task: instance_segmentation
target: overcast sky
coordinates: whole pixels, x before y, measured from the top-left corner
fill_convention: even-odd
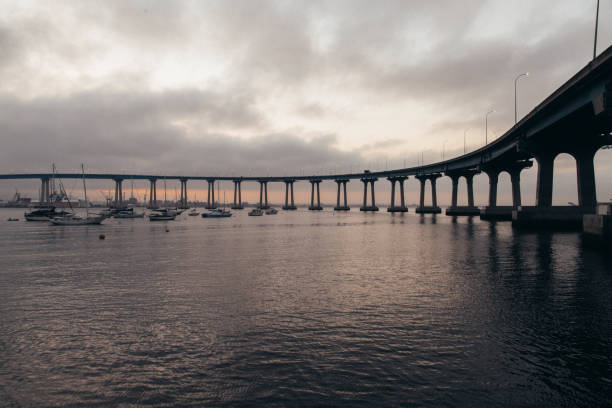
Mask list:
[[[519,80],[518,109],[521,117],[592,59],[596,0],[518,1],[220,1],[0,1],[0,139],[0,173],[48,171],[54,161],[60,170],[72,170],[84,163],[89,171],[209,175],[306,174],[415,165],[422,154],[426,163],[463,152],[463,135],[467,129],[467,150],[484,145],[484,115],[491,108],[497,111],[489,116],[489,140],[502,135],[514,122],[514,77],[528,70],[531,76]],[[612,1],[601,1],[598,53],[612,43]],[[607,172],[610,155],[598,154],[598,174]],[[7,192],[15,183],[2,183],[0,191]]]

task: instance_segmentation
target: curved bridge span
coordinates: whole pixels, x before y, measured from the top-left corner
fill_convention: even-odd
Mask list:
[[[115,181],[115,199],[118,205],[122,198],[122,180],[150,180],[149,205],[156,206],[156,180],[181,180],[181,205],[187,206],[187,184],[189,180],[206,180],[208,184],[208,208],[214,208],[214,183],[219,180],[234,181],[234,208],[242,208],[241,182],[258,182],[260,186],[260,207],[267,208],[267,182],[285,182],[285,210],[296,209],[293,197],[293,182],[308,181],[312,185],[310,210],[321,210],[319,184],[325,180],[336,181],[338,189],[336,210],[348,210],[346,184],[351,180],[362,180],[364,187],[362,211],[376,211],[374,182],[385,177],[392,183],[391,204],[387,211],[406,212],[403,184],[406,178],[413,176],[421,182],[420,204],[416,211],[420,213],[440,213],[436,197],[436,179],[446,175],[452,179],[452,204],[447,210],[448,215],[466,215],[479,214],[486,219],[511,219],[518,225],[553,224],[557,222],[582,223],[582,215],[594,213],[597,205],[593,159],[600,147],[612,144],[612,46],[578,72],[498,139],[479,149],[459,157],[427,165],[386,171],[287,177],[225,177],[198,175],[181,175],[165,176],[150,174],[84,174],[87,179],[107,179]],[[571,207],[552,207],[554,158],[561,153],[568,153],[576,159],[579,205]],[[538,164],[536,207],[521,206],[520,187],[520,171],[531,166],[534,158]],[[474,207],[472,177],[482,171],[490,177],[489,204],[484,210]],[[497,207],[497,182],[499,174],[504,171],[510,174],[512,183],[513,203],[511,207]],[[31,174],[1,174],[0,179],[41,179],[41,201],[49,201],[49,180],[54,176],[50,173]],[[457,186],[460,177],[465,177],[468,185],[468,206],[457,207]],[[428,180],[432,185],[432,206],[424,206],[425,184]],[[58,173],[55,178],[82,178],[79,173]],[[395,205],[395,184],[399,183],[400,203]]]

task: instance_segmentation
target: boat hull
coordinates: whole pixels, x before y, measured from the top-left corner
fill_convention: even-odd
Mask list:
[[[52,225],[66,226],[89,225],[99,225],[106,217],[89,217],[87,218],[54,218],[49,220]]]
[[[27,221],[40,222],[47,222],[51,219],[49,217],[45,216],[31,216],[25,215],[24,217]]]
[[[150,215],[149,218],[150,221],[166,221],[175,220],[175,217],[177,216],[172,216],[166,215],[158,216]]]
[[[138,218],[144,218],[144,213],[139,213],[141,214],[117,214],[113,215],[113,218],[127,219]]]

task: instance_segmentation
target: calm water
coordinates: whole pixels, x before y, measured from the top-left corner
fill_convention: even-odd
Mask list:
[[[491,224],[477,219],[405,215],[297,211],[262,217],[247,217],[245,210],[228,219],[205,219],[185,216],[168,224],[136,220],[108,220],[100,227],[52,227],[44,223],[6,222],[11,214],[23,218],[20,210],[0,210],[0,407],[61,406],[105,407],[120,406],[375,406],[590,407],[612,405],[612,256],[583,247],[580,233],[518,233],[507,223]],[[97,239],[103,231],[107,240]]]

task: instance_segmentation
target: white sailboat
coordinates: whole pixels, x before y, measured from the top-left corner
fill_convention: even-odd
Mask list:
[[[233,216],[230,210],[225,208],[225,190],[224,193],[223,204],[222,208],[217,208],[212,210],[207,213],[202,213],[201,216],[203,218],[225,218]],[[219,196],[219,182],[217,185],[217,196]]]
[[[82,163],[82,176],[85,199],[86,211],[86,216],[85,218],[72,214],[54,218],[50,219],[51,224],[56,225],[68,226],[81,225],[95,225],[100,224],[106,217],[103,215],[98,214],[94,216],[89,216],[89,203],[87,197],[87,192],[86,188],[84,168]]]

